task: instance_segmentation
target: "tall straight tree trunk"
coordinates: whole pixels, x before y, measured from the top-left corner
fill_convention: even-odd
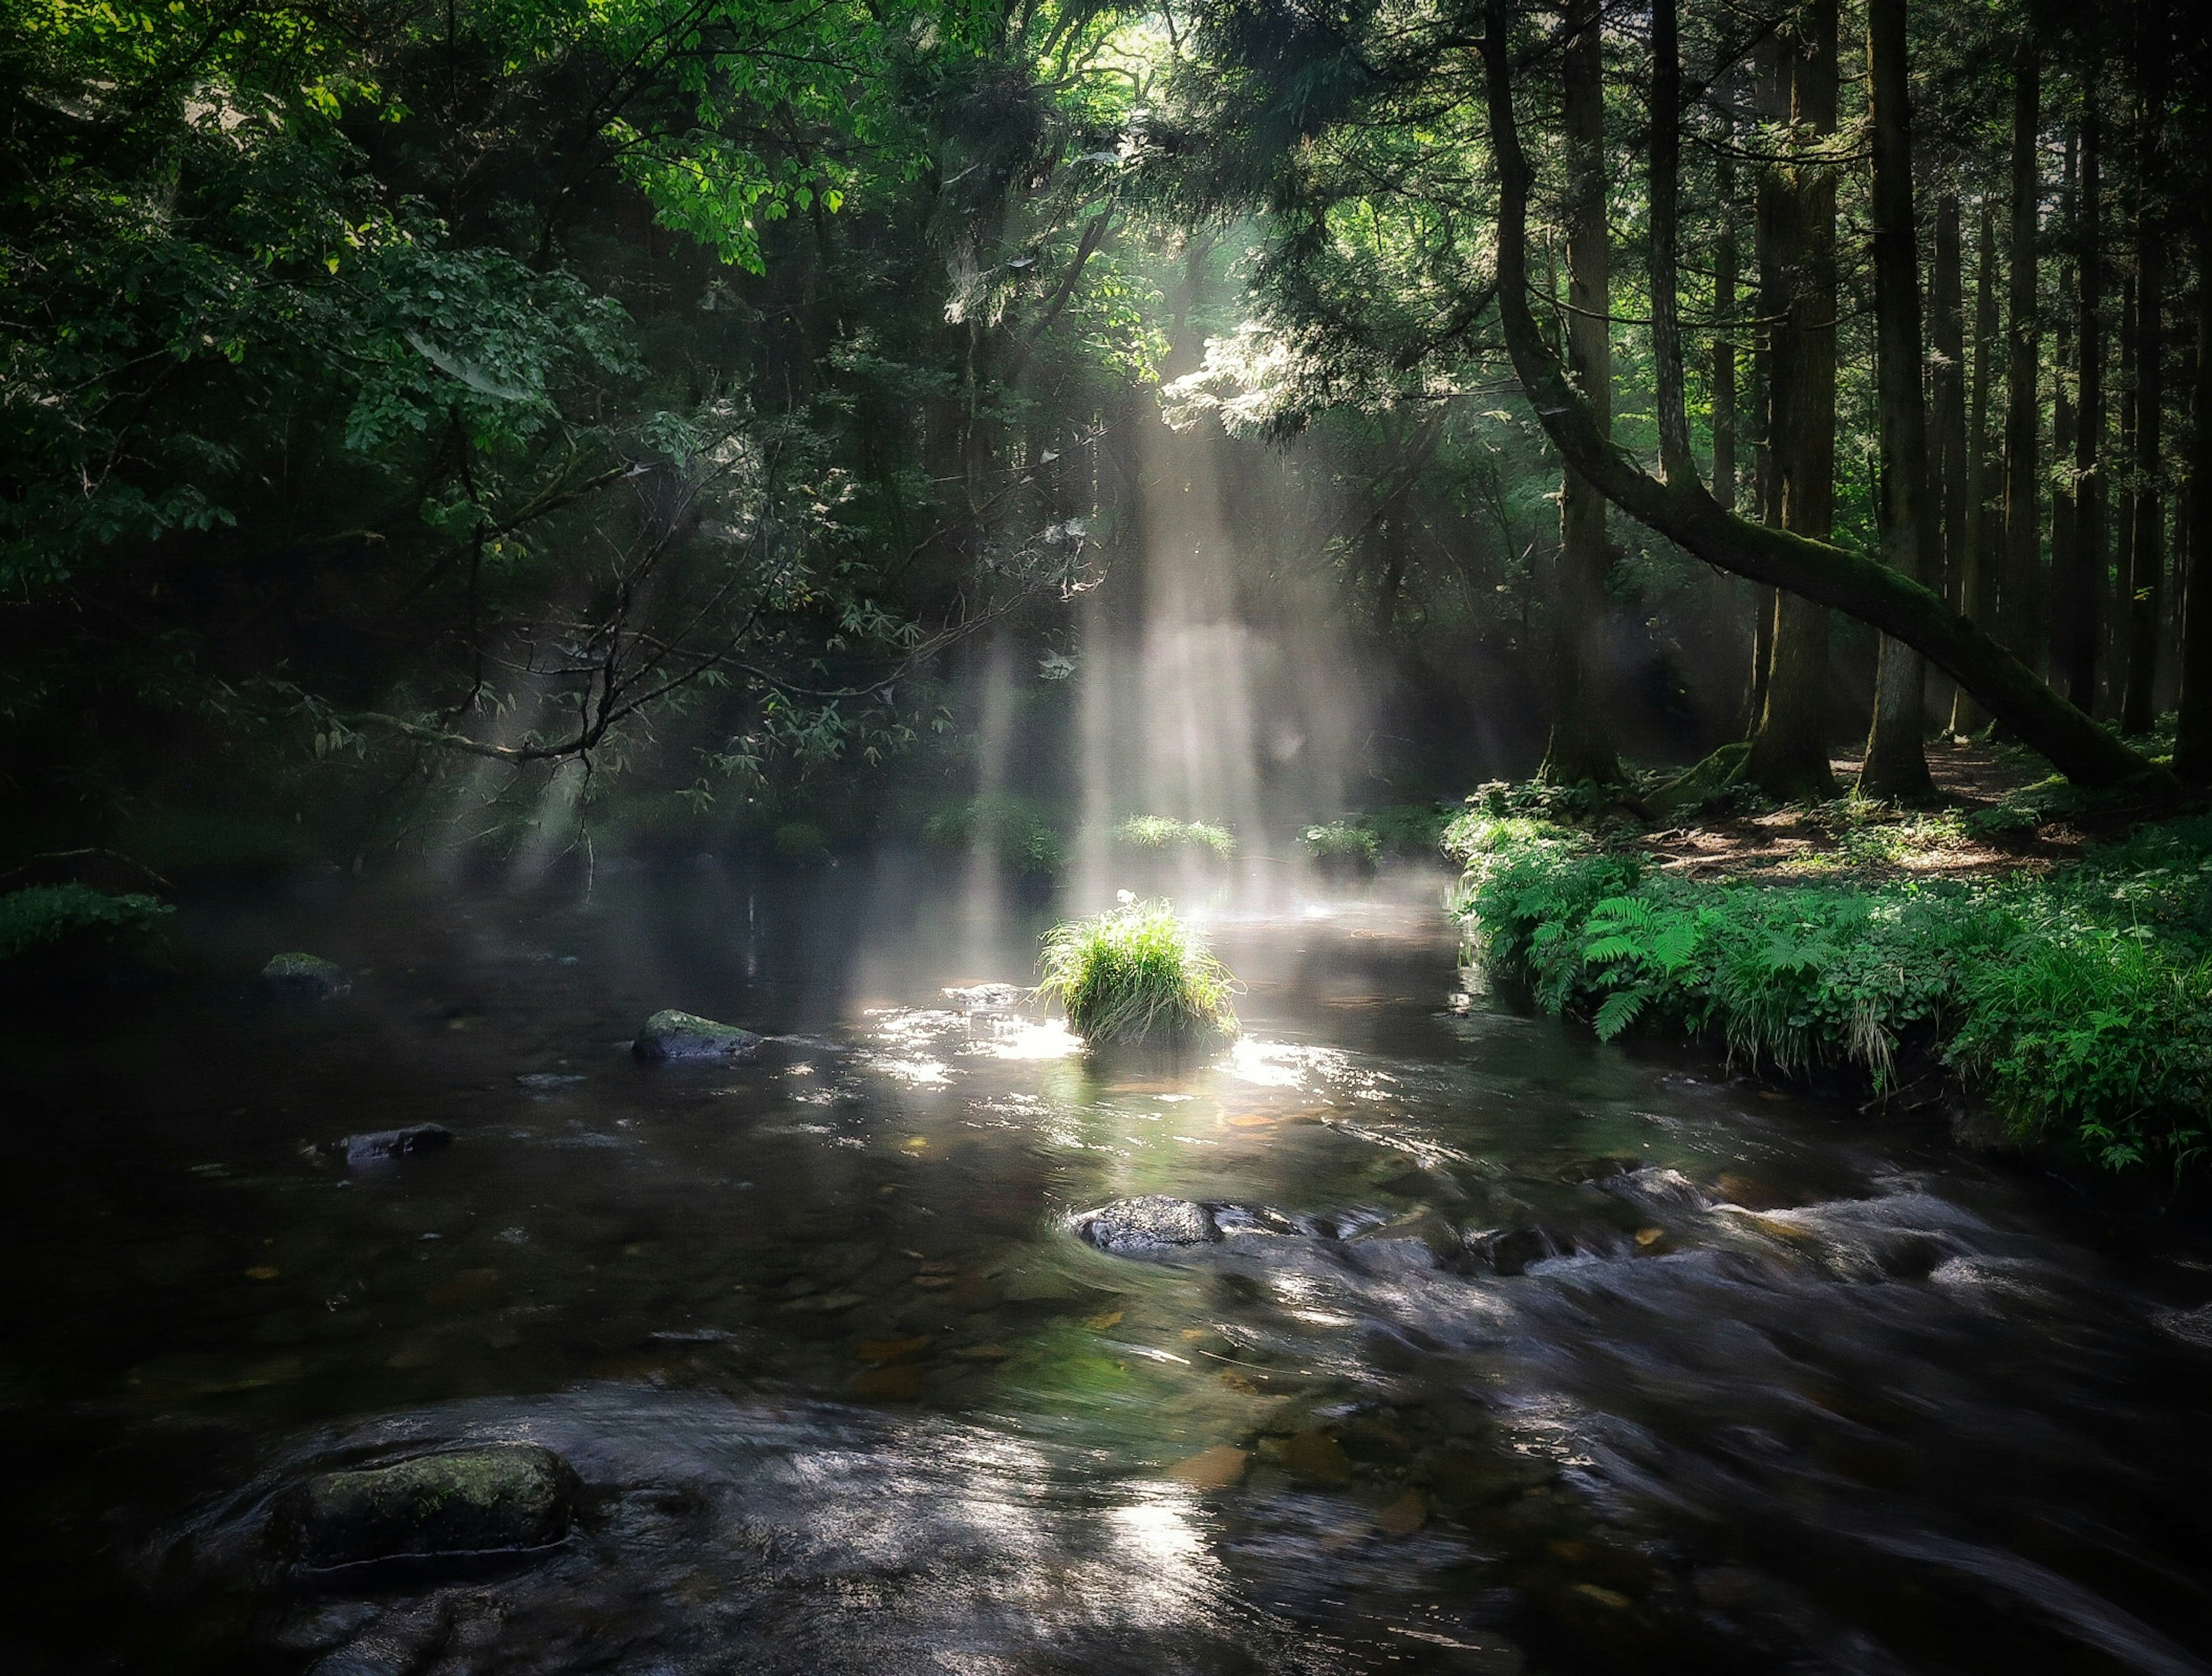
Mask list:
[[[2009,228],[2004,543],[1997,608],[2000,638],[2033,666],[2040,665],[2042,598],[2039,446],[2038,267],[2037,244],[2039,196],[2039,51],[2032,27],[2024,33],[2015,51]]]
[[[2077,373],[2073,461],[2074,539],[2054,554],[2052,674],[2071,702],[2087,710],[2094,705],[2100,597],[2105,562],[2104,483],[2100,466],[2100,444],[2104,424],[2102,302],[2101,128],[2097,102],[2099,77],[2094,63],[2084,76],[2076,217],[2078,234],[2074,343]]]
[[[1775,334],[1770,397],[1774,472],[1783,529],[1825,541],[1832,525],[1835,440],[1836,335],[1835,179],[1832,163],[1800,157],[1781,170],[1775,193],[1777,261],[1784,294]],[[1796,594],[1784,594],[1777,612],[1773,659],[1764,711],[1742,768],[1744,778],[1778,799],[1828,799],[1837,794],[1826,739],[1830,625],[1826,608]],[[1838,0],[1812,0],[1798,15],[1803,34],[1783,43],[1790,88],[1790,118],[1796,134],[1817,144],[1836,132],[1838,86]]]
[[[2137,9],[2136,76],[2140,105],[2139,203],[2136,222],[2136,366],[2134,525],[2130,578],[2127,663],[2120,722],[2125,732],[2147,733],[2154,722],[2157,656],[2163,593],[2163,501],[2159,483],[2163,397],[2161,340],[2165,228],[2160,193],[2166,59],[2163,8],[2157,0],[2141,0]]]
[[[2181,685],[2173,766],[2177,774],[2196,782],[2212,782],[2212,494],[2206,491],[2212,483],[2212,220],[2200,219],[2196,237],[2197,326],[2193,435],[2190,452],[2189,558],[2181,660]]]
[[[1729,150],[1737,141],[1733,72],[1717,81],[1714,94],[1723,109],[1722,149],[1716,163],[1715,314],[1719,325],[1711,344],[1711,398],[1712,443],[1711,489],[1715,498],[1724,508],[1734,509],[1737,496],[1736,376],[1737,357],[1734,319],[1737,301],[1739,252],[1735,216],[1734,160]]]
[[[1979,628],[1990,628],[1989,562],[1992,524],[1989,506],[1989,400],[1996,337],[1996,235],[1994,210],[1986,194],[1981,201],[1978,225],[1976,307],[1965,479],[1966,506],[1957,608]],[[1976,732],[1987,722],[1986,714],[1962,690],[1955,697],[1949,731],[1959,736]]]
[[[2074,393],[2078,384],[2077,323],[2072,310],[2062,310],[2058,316],[2053,363],[2051,446],[2054,466],[2058,467],[2052,487],[2049,600],[2053,608],[2044,613],[2045,666],[2055,682],[2065,680],[2064,647],[2068,636],[2056,608],[2063,598],[2065,577],[2075,565],[2078,532],[2076,490],[2068,467],[2076,450],[2076,413]],[[2070,236],[2078,231],[2078,131],[2066,136],[2061,197],[2061,218]],[[2075,265],[2079,251],[2069,251],[2061,264],[2057,295],[2063,298],[2075,291]]]
[[[2114,558],[2106,585],[2109,590],[2106,622],[2106,698],[2108,714],[2118,720],[2123,709],[2128,675],[2128,658],[2132,608],[2130,600],[2136,522],[2136,487],[2133,474],[2138,414],[2140,334],[2137,328],[2137,276],[2130,272],[2123,282],[2119,347],[2118,431],[2116,456],[2126,469],[2116,500]]]
[[[1675,485],[1696,482],[1687,424],[1679,317],[1678,270],[1680,88],[1676,0],[1650,0],[1651,82],[1649,195],[1650,223],[1650,270],[1655,363],[1655,395],[1662,479]]]
[[[1754,264],[1758,327],[1753,344],[1750,410],[1758,425],[1753,442],[1753,515],[1759,522],[1779,527],[1780,503],[1774,464],[1774,346],[1777,322],[1784,304],[1784,283],[1778,261],[1776,238],[1780,222],[1781,176],[1778,168],[1769,165],[1759,171],[1754,188]],[[1771,587],[1754,588],[1753,663],[1745,738],[1755,737],[1764,719],[1773,666],[1775,632],[1780,605],[1779,591]],[[1784,122],[1789,117],[1789,80],[1779,45],[1771,35],[1754,49],[1751,115],[1760,124]]]
[[[1964,317],[1960,197],[1954,190],[1944,191],[1937,205],[1930,320],[1933,355],[1929,379],[1933,490],[1940,518],[1940,585],[1931,581],[1948,605],[1958,608],[1966,515],[1966,434]],[[1945,690],[1937,714],[1948,716],[1955,700],[1955,693]]]
[[[1928,437],[1922,375],[1923,343],[1913,191],[1905,0],[1867,0],[1867,43],[1873,137],[1872,202],[1877,349],[1877,386],[1880,471],[1878,510],[1885,560],[1905,575],[1925,584],[1936,533],[1929,482]],[[1930,800],[1935,790],[1924,756],[1924,665],[1918,653],[1886,637],[1881,641],[1875,707],[1859,787],[1862,795],[1893,799]]]
[[[1621,778],[1605,689],[1610,554],[1606,499],[1570,465],[1563,477],[1554,720],[1540,774],[1557,782],[1613,784]],[[1563,58],[1563,89],[1570,174],[1566,237],[1569,274],[1566,339],[1570,365],[1600,424],[1610,428],[1612,397],[1609,338],[1610,266],[1603,119],[1601,7],[1595,0],[1582,0],[1574,11],[1575,27]]]
[[[1714,94],[1722,112],[1720,148],[1716,161],[1715,316],[1720,325],[1712,340],[1710,374],[1712,446],[1711,490],[1718,503],[1732,511],[1738,502],[1738,348],[1735,317],[1738,303],[1740,253],[1733,148],[1738,138],[1736,73],[1730,69],[1716,82]],[[1737,583],[1735,588],[1747,598],[1751,619],[1751,653],[1742,732],[1747,738],[1763,705],[1765,657],[1769,655],[1772,605],[1770,591]]]

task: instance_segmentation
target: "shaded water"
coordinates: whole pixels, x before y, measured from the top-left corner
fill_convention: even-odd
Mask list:
[[[2176,1671],[2205,1669],[2212,1265],[2201,1242],[2112,1254],[2051,1185],[1966,1162],[1917,1128],[1612,1049],[1468,991],[1429,880],[1218,925],[1218,946],[1246,981],[1247,1041],[1209,1065],[1089,1064],[1048,1024],[949,1003],[945,987],[1027,975],[1035,926],[1007,924],[980,948],[938,879],[895,859],[769,884],[702,870],[602,878],[588,898],[385,885],[203,905],[188,928],[216,976],[72,1024],[19,1014],[3,1038],[10,1249],[0,1302],[9,1669],[382,1672],[1221,1672],[1281,1670]],[[537,1564],[306,1590],[272,1571],[263,1545],[270,1497],[312,1471],[467,1441],[527,1438],[562,1452],[586,1485],[579,1529]],[[1151,1261],[1108,1256],[1068,1231],[1071,1212],[1143,1193],[1214,1204],[1229,1237]],[[672,1005],[784,1035],[757,1067],[646,1068],[626,1053],[638,1021]],[[284,946],[329,953],[359,973],[349,999],[290,1008],[257,1000],[242,975]],[[429,1120],[456,1132],[450,1150],[349,1169],[330,1145],[351,1133]]]

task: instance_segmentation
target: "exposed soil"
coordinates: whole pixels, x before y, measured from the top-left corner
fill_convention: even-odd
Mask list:
[[[1638,841],[1670,874],[1707,879],[1741,876],[1791,878],[1977,877],[2021,871],[2039,872],[2079,857],[2088,839],[2130,824],[2139,812],[2118,809],[2095,820],[2047,822],[2030,829],[1981,836],[1968,830],[1961,817],[1995,806],[2037,780],[2046,769],[2022,754],[1984,744],[1930,742],[1926,755],[1943,803],[1935,811],[1871,813],[1840,804],[1788,807],[1757,815],[1715,818],[1698,826],[1654,832]],[[1862,762],[1853,756],[1831,759],[1838,779],[1846,786],[1856,780]]]

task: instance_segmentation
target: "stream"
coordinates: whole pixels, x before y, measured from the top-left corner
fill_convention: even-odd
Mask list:
[[[1176,1673],[1397,1671],[2197,1672],[2212,1668],[2211,1240],[2183,1229],[2123,1243],[2064,1186],[1954,1151],[1935,1120],[1887,1116],[1728,1072],[1709,1055],[1625,1050],[1492,997],[1460,968],[1438,876],[1407,875],[1212,923],[1248,1034],[1210,1061],[1091,1060],[1049,1020],[945,992],[1030,978],[1041,915],[980,922],[938,871],[896,853],[769,879],[691,864],[514,894],[426,876],[210,894],[179,915],[191,972],[160,992],[17,1011],[0,1029],[9,1260],[0,1280],[3,1661],[10,1672],[533,1673]],[[557,1547],[499,1565],[303,1581],[268,1560],[270,1510],[286,1487],[322,1470],[486,1442],[541,1443],[577,1474],[576,1523]],[[644,1066],[628,1042],[648,1012],[672,1005],[774,1035],[758,1065]],[[1202,1202],[1218,1241],[1118,1255],[1078,1236],[1077,1213],[1145,1194]],[[259,963],[291,947],[331,956],[355,975],[344,999],[287,1005],[255,992]],[[348,1162],[345,1137],[433,1121],[455,1137],[442,1151]]]

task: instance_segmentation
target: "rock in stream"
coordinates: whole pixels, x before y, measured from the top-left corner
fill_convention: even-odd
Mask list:
[[[343,969],[334,962],[308,953],[294,951],[275,954],[258,975],[258,982],[264,993],[284,999],[320,1001],[341,998],[350,992],[351,981]]]
[[[1210,1210],[1205,1205],[1157,1194],[1115,1201],[1074,1218],[1074,1230],[1097,1248],[1115,1255],[1133,1255],[1218,1242],[1223,1236]]]
[[[568,1533],[576,1486],[574,1476],[557,1454],[534,1444],[502,1444],[421,1456],[380,1466],[329,1472],[309,1479],[285,1495],[276,1509],[276,1538],[284,1556],[311,1570],[325,1570],[383,1561],[518,1552],[551,1546]]]
[[[649,1062],[716,1059],[749,1063],[758,1056],[763,1038],[749,1030],[669,1008],[653,1014],[634,1041],[633,1050],[637,1058]]]

